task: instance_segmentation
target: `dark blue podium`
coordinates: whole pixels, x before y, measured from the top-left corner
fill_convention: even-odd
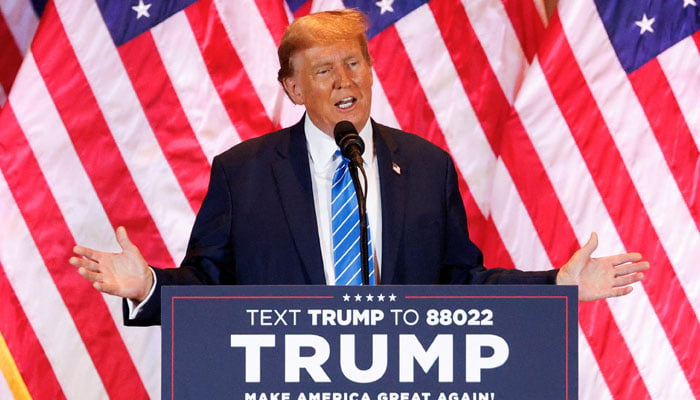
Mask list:
[[[576,287],[484,285],[480,286],[381,286],[347,287],[319,286],[198,286],[164,287],[162,293],[162,391],[164,399],[321,400],[427,400],[577,399],[577,292]]]

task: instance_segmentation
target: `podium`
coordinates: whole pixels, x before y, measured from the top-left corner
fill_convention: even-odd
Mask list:
[[[563,286],[467,285],[458,286],[164,286],[162,293],[162,399],[321,400],[427,400],[577,399],[577,288]]]

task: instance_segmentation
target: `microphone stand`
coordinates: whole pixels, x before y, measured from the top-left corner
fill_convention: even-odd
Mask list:
[[[361,171],[364,179],[365,187],[367,187],[367,179],[362,163],[358,164],[355,160],[351,160],[349,164],[350,172],[355,190],[358,203],[358,208],[360,224],[360,241],[361,261],[362,283],[364,285],[369,285],[369,258],[368,233],[366,209],[366,198],[359,180],[358,169]]]

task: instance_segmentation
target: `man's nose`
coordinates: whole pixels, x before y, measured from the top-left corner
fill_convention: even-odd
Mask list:
[[[351,85],[352,81],[350,72],[344,67],[335,69],[334,86],[339,89],[347,87]]]

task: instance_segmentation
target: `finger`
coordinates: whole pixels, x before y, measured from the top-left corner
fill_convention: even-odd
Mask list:
[[[83,268],[87,270],[95,272],[99,272],[101,269],[99,264],[91,260],[84,258],[74,257],[69,258],[69,263],[79,268]]]
[[[625,253],[604,257],[608,262],[615,266],[627,263],[640,261],[643,257],[640,253],[632,252],[630,253]]]
[[[129,250],[133,247],[134,247],[133,243],[131,242],[129,238],[126,230],[123,226],[119,226],[116,230],[115,233],[116,239],[122,250]]]
[[[615,276],[622,276],[633,273],[648,270],[650,266],[649,262],[643,261],[645,262],[632,263],[619,265],[615,267]]]
[[[99,257],[99,252],[95,250],[85,247],[79,245],[75,245],[72,251],[76,254],[91,260],[97,262]]]
[[[623,276],[617,277],[614,280],[614,287],[622,287],[630,285],[640,281],[644,279],[644,274],[640,272],[636,273]]]
[[[78,268],[78,272],[82,277],[91,282],[101,282],[103,279],[103,275],[97,272],[94,272],[82,267]]]
[[[598,238],[596,233],[592,232],[590,237],[586,244],[578,251],[582,252],[580,254],[586,258],[590,258],[593,252],[594,252],[598,245]]]
[[[123,297],[123,293],[120,293],[118,289],[118,285],[108,282],[93,282],[92,286],[97,290],[104,293],[121,297]]]
[[[609,297],[619,297],[624,296],[632,292],[633,288],[630,286],[626,286],[624,287],[614,288],[611,292]]]

